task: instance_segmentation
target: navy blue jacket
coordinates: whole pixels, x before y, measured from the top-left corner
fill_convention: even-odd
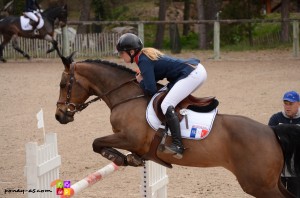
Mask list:
[[[25,6],[25,10],[23,11],[27,12],[31,12],[36,10],[39,9],[39,6],[36,0],[26,0]]]
[[[295,118],[293,119],[285,117],[282,112],[279,112],[275,114],[271,116],[271,117],[268,124],[270,126],[276,126],[280,124],[300,124],[300,116],[299,118]]]
[[[168,88],[171,89],[174,84],[178,81],[188,76],[194,69],[194,68],[189,65],[198,65],[201,61],[197,59],[187,59],[187,60],[175,58],[165,55],[161,56],[159,59],[154,61],[148,58],[145,54],[141,53],[138,60],[137,64],[140,70],[143,79],[140,83],[141,88],[143,89],[145,93],[151,96],[158,92],[156,84],[158,80],[163,80],[165,77],[168,81]]]

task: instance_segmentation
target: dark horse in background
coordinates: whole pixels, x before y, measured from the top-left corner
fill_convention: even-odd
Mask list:
[[[41,13],[44,20],[44,26],[39,30],[39,34],[34,34],[34,30],[22,30],[21,26],[20,17],[18,16],[9,16],[4,18],[0,20],[0,33],[3,37],[3,41],[0,45],[0,61],[6,62],[3,56],[3,51],[5,46],[12,40],[12,45],[15,50],[19,52],[28,59],[31,57],[18,46],[17,38],[22,37],[34,39],[35,38],[40,39],[44,39],[52,43],[52,48],[46,52],[49,53],[56,50],[59,56],[62,56],[58,47],[58,43],[54,38],[54,26],[56,21],[60,22],[59,23],[60,27],[64,27],[67,22],[67,14],[68,14],[66,5],[62,6],[54,7],[48,9]]]
[[[106,61],[98,60],[88,60],[74,63],[71,56],[62,58],[64,65],[60,83],[60,92],[55,117],[62,125],[73,121],[75,113],[84,109],[92,102],[99,100],[103,100],[111,110],[110,120],[113,133],[109,135],[94,139],[93,150],[120,166],[142,166],[145,159],[160,162],[154,155],[167,164],[174,164],[193,167],[224,167],[235,175],[241,187],[246,193],[259,198],[287,198],[294,197],[283,186],[280,181],[280,175],[285,162],[289,170],[300,177],[300,126],[294,125],[280,125],[273,128],[243,116],[221,114],[217,114],[210,135],[201,141],[197,140],[183,139],[183,143],[186,148],[182,159],[176,159],[170,154],[165,154],[158,149],[153,151],[152,143],[156,140],[158,132],[154,131],[148,124],[145,116],[148,101],[143,95],[143,91],[135,80],[135,72],[129,68]],[[114,148],[131,151],[131,154],[125,155]],[[171,142],[171,137],[166,137],[167,144]],[[90,96],[98,96],[87,102]]]

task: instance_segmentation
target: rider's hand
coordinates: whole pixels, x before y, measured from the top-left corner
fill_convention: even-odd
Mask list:
[[[137,83],[138,81],[140,83],[143,79],[142,75],[140,74],[142,73],[137,73],[136,76]]]

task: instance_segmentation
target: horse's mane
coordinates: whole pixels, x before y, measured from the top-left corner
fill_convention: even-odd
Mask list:
[[[106,65],[117,68],[130,73],[131,74],[135,74],[136,72],[129,68],[123,65],[118,65],[120,64],[115,63],[105,60],[99,60],[101,59],[94,60],[88,59],[84,61],[80,61],[83,62],[98,64],[101,64]]]
[[[60,10],[62,10],[62,6],[51,6],[49,7],[42,12],[42,13],[47,14],[48,14],[55,11]]]
[[[67,15],[68,11],[67,10],[63,10],[65,9],[61,6],[53,6],[51,7],[50,7],[45,10],[41,13],[42,15],[43,16],[51,20],[55,20],[55,16],[56,18],[60,13],[65,11],[66,14],[65,14],[67,18]]]

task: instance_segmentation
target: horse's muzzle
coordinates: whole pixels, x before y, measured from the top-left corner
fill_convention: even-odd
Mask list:
[[[57,108],[56,110],[55,117],[58,122],[60,122],[60,124],[66,124],[70,122],[74,121],[74,114],[65,110],[61,109],[62,108]]]

